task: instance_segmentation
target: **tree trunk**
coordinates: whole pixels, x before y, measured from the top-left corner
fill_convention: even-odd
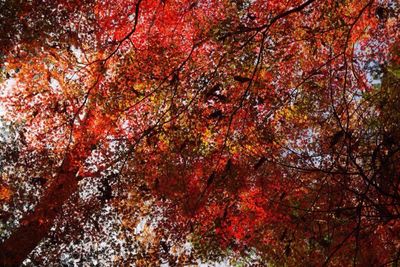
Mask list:
[[[46,237],[56,218],[60,213],[63,204],[67,202],[71,195],[78,191],[78,187],[77,168],[72,168],[69,165],[70,160],[66,160],[61,168],[57,178],[55,180],[46,191],[35,208],[33,212],[27,215],[21,220],[19,228],[16,229],[9,238],[4,241],[0,246],[0,266],[20,266],[22,263],[41,241]]]

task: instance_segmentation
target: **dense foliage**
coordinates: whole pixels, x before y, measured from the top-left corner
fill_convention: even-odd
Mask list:
[[[0,266],[14,266],[22,264],[37,266],[125,265],[150,266],[167,263],[171,266],[218,262],[222,264],[288,266],[396,266],[400,261],[400,65],[399,31],[400,3],[390,0],[265,1],[260,0],[0,0],[1,127],[0,176]]]

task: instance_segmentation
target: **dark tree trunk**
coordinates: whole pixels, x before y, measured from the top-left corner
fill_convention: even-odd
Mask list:
[[[54,224],[55,219],[60,213],[63,205],[78,189],[77,169],[69,167],[68,164],[63,164],[63,165],[58,176],[46,191],[35,208],[33,212],[27,215],[21,220],[19,228],[14,231],[9,238],[4,241],[0,246],[0,266],[20,266],[22,263],[41,241],[48,235],[49,231]]]

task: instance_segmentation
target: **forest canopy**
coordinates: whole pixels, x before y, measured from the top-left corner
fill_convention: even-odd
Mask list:
[[[201,264],[231,266],[397,266],[400,262],[400,6],[397,0],[292,0],[0,0],[0,266],[196,266]]]

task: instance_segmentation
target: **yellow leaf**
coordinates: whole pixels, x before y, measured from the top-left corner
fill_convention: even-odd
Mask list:
[[[4,186],[0,186],[0,201],[9,201],[11,197],[11,192],[8,188]]]

